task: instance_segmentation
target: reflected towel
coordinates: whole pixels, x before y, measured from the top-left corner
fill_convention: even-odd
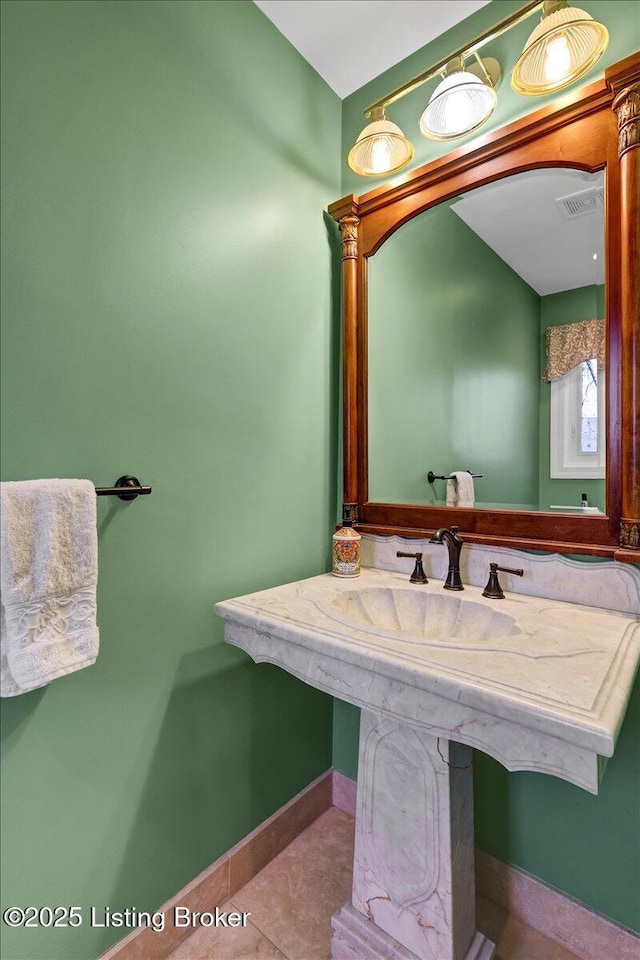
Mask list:
[[[0,537],[2,560],[0,568],[1,606],[0,646],[0,696],[13,696],[44,686],[54,679],[94,663],[98,653],[99,634],[96,619],[97,555],[97,510],[95,488],[89,480],[52,480],[0,483],[1,508]]]
[[[453,471],[450,479],[447,480],[446,495],[447,506],[455,506],[474,507],[475,495],[473,476],[467,471]]]

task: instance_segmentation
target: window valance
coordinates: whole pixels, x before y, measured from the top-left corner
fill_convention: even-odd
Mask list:
[[[565,375],[581,363],[595,357],[601,365],[605,361],[605,321],[595,319],[546,328],[546,363],[542,381],[549,381],[557,379]]]

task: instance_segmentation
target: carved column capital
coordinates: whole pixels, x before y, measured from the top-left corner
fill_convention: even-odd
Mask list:
[[[621,90],[615,98],[612,106],[617,115],[619,136],[618,147],[619,157],[632,148],[640,146],[640,81]]]
[[[359,217],[351,216],[347,216],[342,218],[339,222],[342,240],[342,259],[357,259],[358,255],[358,228],[360,221]]]
[[[343,523],[346,521],[356,525],[358,521],[358,503],[347,503],[343,503],[342,514]]]
[[[624,548],[636,549],[640,549],[640,521],[622,519],[620,523],[620,546]]]

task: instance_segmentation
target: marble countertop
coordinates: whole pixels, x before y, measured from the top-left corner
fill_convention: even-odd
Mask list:
[[[570,746],[580,767],[588,754],[611,757],[624,716],[640,658],[640,621],[631,614],[511,593],[499,601],[482,598],[480,587],[466,586],[463,593],[444,592],[440,582],[411,585],[406,574],[368,568],[356,579],[340,579],[327,574],[216,604],[216,612],[227,621],[226,640],[246,649],[255,660],[276,663],[313,685],[349,701],[421,723],[454,738],[489,751],[511,769],[544,769],[544,758],[525,764],[516,743],[519,733],[537,739],[534,754],[544,753],[546,736]],[[392,595],[400,606],[457,609],[459,614],[434,633],[417,626],[395,630],[386,610],[372,620],[358,610],[356,591],[374,591],[379,604]],[[459,612],[465,609],[478,629],[461,629]],[[592,774],[580,785],[593,790]],[[509,733],[503,721],[514,725]]]

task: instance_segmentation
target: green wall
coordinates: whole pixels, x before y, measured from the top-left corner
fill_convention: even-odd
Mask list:
[[[476,836],[479,845],[531,872],[613,918],[640,931],[640,880],[637,867],[640,857],[640,752],[636,749],[640,732],[640,684],[638,680],[614,758],[609,763],[598,798],[554,778],[524,773],[509,774],[490,758],[477,753],[475,764]],[[520,0],[494,0],[469,18],[343,100],[342,129],[342,194],[362,195],[383,181],[355,176],[346,165],[346,155],[365,123],[363,112],[366,106],[521,6]],[[605,67],[640,49],[640,3],[636,0],[585,0],[583,7],[596,19],[604,20],[610,32],[610,45],[599,63],[578,85],[600,78]],[[410,170],[447,153],[453,145],[425,140],[418,132],[418,118],[433,88],[429,84],[395,104],[388,113],[417,147]],[[335,766],[352,777],[357,767],[356,748],[359,710],[344,705],[334,713],[333,752]],[[512,92],[506,75],[499,90],[498,105],[490,121],[477,134],[455,141],[455,147],[473,141],[549,102],[552,98],[525,99]],[[533,17],[487,46],[485,54],[498,58],[507,74],[536,22]]]
[[[223,643],[222,622],[212,613],[214,601],[327,570],[336,497],[339,310],[330,284],[334,260],[323,209],[340,194],[340,101],[251,2],[21,2],[3,3],[3,419],[4,479],[80,476],[105,486],[129,471],[154,487],[153,495],[130,504],[99,500],[99,620],[102,647],[96,665],[2,704],[4,905],[66,905],[155,908],[331,764],[331,699],[269,665],[254,666],[244,654]],[[123,933],[89,928],[87,919],[80,930],[1,931],[4,960],[88,960]]]
[[[550,479],[550,383],[540,382],[540,420],[539,493],[541,509],[546,509],[550,503],[579,505],[582,492],[587,493],[589,504],[605,511],[605,480]],[[540,369],[544,369],[546,350],[546,331],[548,327],[593,319],[605,318],[604,285],[594,285],[540,297]]]
[[[369,261],[369,497],[373,501],[423,503],[446,496],[444,480],[429,486],[425,479],[429,469],[441,474],[465,468],[485,475],[475,482],[476,501],[538,505],[539,296],[445,203],[416,217],[393,234]]]

